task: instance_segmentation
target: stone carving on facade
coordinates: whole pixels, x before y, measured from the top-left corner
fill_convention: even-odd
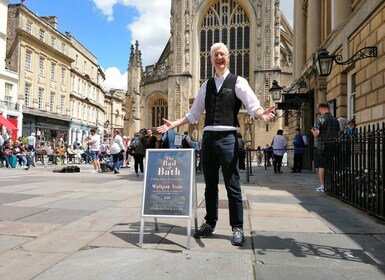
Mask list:
[[[185,34],[185,43],[187,47],[189,46],[190,42],[190,36],[189,31],[186,31]]]
[[[190,60],[190,54],[188,49],[186,49],[185,52],[185,71],[189,71],[190,67],[189,68]]]
[[[189,30],[190,26],[190,12],[191,11],[187,10],[185,12],[185,22],[186,30]]]
[[[265,23],[265,33],[268,34],[270,33],[270,23]]]
[[[266,1],[265,10],[266,13],[270,13],[271,9],[271,5],[270,7],[271,3],[270,1]]]

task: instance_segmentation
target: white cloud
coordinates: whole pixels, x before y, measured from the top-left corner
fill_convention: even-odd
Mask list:
[[[116,67],[110,67],[103,71],[105,72],[106,78],[104,84],[106,90],[112,89],[122,89],[126,91],[127,89],[127,72],[122,74],[121,74],[119,69]]]
[[[112,21],[113,19],[113,6],[119,1],[115,0],[93,0],[94,4],[98,7],[107,18],[108,21]]]
[[[170,36],[170,16],[171,0],[93,0],[93,1],[97,8],[101,10],[104,15],[107,16],[107,20],[113,20],[113,11],[114,5],[119,4],[136,9],[138,14],[136,18],[131,18],[131,22],[127,22],[127,28],[131,31],[132,44],[134,44],[137,39],[139,43],[139,49],[141,49],[143,66],[150,65],[156,63],[166,44]]]

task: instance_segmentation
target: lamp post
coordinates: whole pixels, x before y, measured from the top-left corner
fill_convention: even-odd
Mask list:
[[[283,90],[276,80],[273,80],[272,87],[268,90],[271,94],[274,101],[280,101],[283,95],[283,102],[276,102],[277,110],[283,110],[289,114],[297,117],[297,125],[300,126],[300,118],[302,117],[301,110],[303,110],[302,104],[310,103],[310,97],[308,93],[293,92],[291,91],[296,91],[302,88],[306,88],[306,84],[302,79],[293,85],[287,90]],[[276,117],[278,118],[283,117],[287,114],[280,115]],[[292,110],[296,113],[291,113]]]
[[[272,86],[269,90],[269,91],[271,94],[273,101],[279,101],[281,100],[282,92],[282,87],[279,86],[277,81],[273,79]]]
[[[314,64],[316,65],[317,71],[319,76],[327,76],[331,73],[333,62],[335,62],[340,65],[347,65],[352,64],[357,61],[366,58],[377,57],[377,46],[371,46],[369,47],[365,47],[356,52],[353,56],[345,61],[342,61],[342,56],[340,55],[329,54],[329,53],[326,49],[322,49],[316,53],[315,52],[314,59]]]

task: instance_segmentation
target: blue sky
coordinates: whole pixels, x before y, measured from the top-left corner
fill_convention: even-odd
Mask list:
[[[64,34],[67,30],[92,53],[98,58],[99,65],[104,69],[107,78],[105,84],[106,88],[126,88],[127,67],[131,46],[137,39],[142,53],[143,66],[154,64],[159,57],[170,36],[169,31],[171,0],[25,0],[26,7],[39,16],[56,16],[58,20],[58,30]],[[281,0],[281,9],[288,20],[292,23],[292,6],[293,0]],[[10,4],[20,3],[20,0],[9,0]]]

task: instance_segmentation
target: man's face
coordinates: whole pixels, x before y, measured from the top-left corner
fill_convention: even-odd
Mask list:
[[[229,63],[229,58],[225,51],[222,49],[220,48],[215,50],[212,57],[211,58],[212,65],[215,67],[216,71],[223,71],[227,69],[228,61]]]
[[[329,109],[324,107],[320,107],[319,110],[320,114],[323,114],[329,111]]]

